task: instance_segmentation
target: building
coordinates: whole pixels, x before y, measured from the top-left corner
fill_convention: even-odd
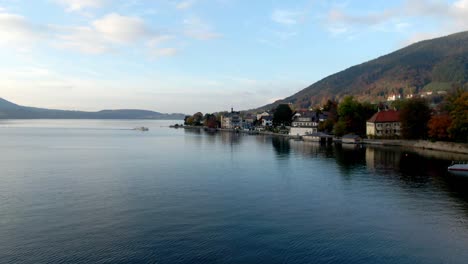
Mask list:
[[[389,96],[388,95],[387,101],[394,101],[398,99],[401,99],[401,95],[399,94],[393,94]]]
[[[252,129],[256,120],[256,119],[255,115],[250,114],[246,114],[242,119],[242,125],[243,129]]]
[[[376,113],[367,121],[366,126],[366,133],[368,137],[387,137],[400,136],[401,132],[401,124],[399,116],[399,111],[393,110],[384,110]]]
[[[362,139],[360,136],[353,134],[347,134],[342,137],[342,143],[345,144],[357,144],[361,143]]]
[[[231,108],[231,112],[225,115],[221,116],[221,128],[226,129],[232,129],[241,128],[242,126],[242,119],[240,115],[240,112],[233,111],[233,108]]]
[[[328,118],[329,114],[330,113],[325,111],[319,114],[319,122],[325,122]]]
[[[316,142],[325,143],[332,143],[333,141],[333,137],[330,135],[326,134],[322,132],[315,132],[317,133],[313,133],[303,136],[303,140],[306,141]]]
[[[259,120],[263,117],[267,117],[271,115],[267,112],[262,112],[264,113],[258,114],[256,116],[257,120]]]
[[[318,132],[318,128],[319,116],[316,112],[312,111],[306,111],[304,112],[299,112],[294,115],[293,118],[291,126],[289,135],[294,136],[302,136]]]
[[[271,116],[262,116],[260,120],[261,121],[261,125],[264,127],[269,126],[273,126],[273,117]]]

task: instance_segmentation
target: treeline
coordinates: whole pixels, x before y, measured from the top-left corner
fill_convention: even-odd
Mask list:
[[[428,137],[433,140],[444,140],[462,142],[468,143],[468,91],[463,88],[458,88],[447,95],[442,103],[435,109],[433,114],[428,121],[427,130]]]
[[[463,142],[468,143],[468,91],[463,87],[459,87],[448,93],[441,101],[438,105],[431,107],[429,101],[424,98],[415,98],[395,101],[389,106],[383,104],[375,105],[365,102],[360,102],[351,96],[347,96],[340,102],[328,100],[326,104],[314,111],[321,114],[325,114],[326,120],[318,123],[318,131],[334,134],[336,136],[342,136],[346,134],[356,134],[362,136],[366,136],[366,122],[380,109],[391,108],[399,111],[399,117],[401,125],[401,138],[406,139],[424,139]],[[204,126],[210,128],[217,128],[221,126],[221,117],[229,112],[224,112],[203,115],[200,111],[191,116],[186,116],[184,120],[184,124],[190,126]],[[291,121],[295,112],[288,104],[283,104],[271,111],[273,114],[273,127],[268,129],[279,128],[283,128],[291,125]],[[255,126],[260,125],[256,119],[253,124]]]
[[[376,106],[366,102],[363,103],[359,102],[352,96],[347,96],[338,104],[337,102],[329,100],[323,107],[323,111],[327,113],[327,120],[319,124],[318,130],[324,132],[332,133],[337,136],[341,136],[352,133],[359,135],[366,135],[366,122],[377,110]]]
[[[377,110],[389,107],[400,111],[401,135],[402,139],[425,139],[464,142],[468,143],[468,91],[463,88],[458,88],[453,90],[436,106],[431,108],[428,101],[423,98],[418,98],[394,101],[390,106],[381,105],[373,105],[367,102],[361,103],[351,96],[345,97],[340,103],[329,100],[322,108],[315,110],[328,114],[327,120],[319,123],[318,130],[324,132],[331,133],[337,136],[342,136],[350,133],[366,136],[366,122]]]
[[[203,113],[199,112],[198,112],[190,116],[186,116],[184,119],[184,125],[189,126],[204,126],[210,128],[216,128],[220,127],[221,123],[221,113],[215,114],[208,114],[203,115]]]

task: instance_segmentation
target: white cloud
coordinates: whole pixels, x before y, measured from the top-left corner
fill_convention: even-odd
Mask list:
[[[153,37],[147,41],[146,45],[149,47],[154,47],[159,45],[163,43],[171,40],[175,38],[175,36],[171,35],[161,35]]]
[[[299,23],[302,18],[303,14],[299,12],[295,11],[280,9],[275,9],[272,14],[271,17],[272,20],[277,23],[287,25],[293,25]]]
[[[412,35],[412,36],[401,43],[402,46],[407,46],[414,43],[424,40],[440,37],[440,33],[436,32],[420,32],[422,33],[417,33]]]
[[[88,54],[98,54],[110,51],[113,49],[109,42],[99,34],[96,30],[91,27],[71,27],[64,29],[67,33],[59,35],[56,45],[57,47],[62,48],[76,50]]]
[[[180,50],[173,47],[161,47],[160,45],[176,38],[174,35],[162,34],[158,34],[154,32],[145,24],[144,20],[138,17],[126,16],[114,13],[109,14],[88,23],[88,25],[80,26],[63,26],[51,25],[45,26],[32,24],[28,19],[20,15],[7,13],[0,11],[0,45],[7,46],[17,51],[25,52],[29,52],[39,45],[44,44],[57,48],[76,51],[87,54],[100,54],[110,52],[116,52],[123,47],[139,47],[146,48],[151,55],[156,57],[167,56],[175,56]],[[197,32],[200,38],[202,34],[209,34],[208,28],[201,28]]]
[[[328,18],[329,23],[334,24],[357,25],[372,25],[379,24],[388,20],[394,17],[398,13],[393,10],[385,10],[382,12],[376,12],[370,13],[363,15],[354,15],[348,14],[340,10],[334,9],[328,13]]]
[[[213,39],[222,37],[222,35],[214,31],[212,27],[208,24],[202,21],[200,18],[196,17],[191,17],[193,18],[185,19],[183,22],[185,28],[184,31],[185,35],[196,39],[203,40]]]
[[[140,39],[150,34],[149,30],[142,19],[137,17],[132,17],[124,16],[114,13],[107,15],[101,19],[95,20],[92,24],[96,32],[108,40],[112,42],[121,43],[127,43],[135,41]]]
[[[139,44],[141,41],[155,36],[145,24],[143,20],[137,17],[124,16],[114,13],[106,15],[102,18],[92,21],[89,26],[66,27],[58,28],[58,30],[62,32],[58,34],[58,47],[73,49],[86,53],[93,54],[98,54],[114,50],[120,45],[124,45]]]
[[[460,10],[465,10],[465,12],[468,8],[468,0],[459,0],[454,3],[454,7]]]
[[[356,14],[344,11],[343,7],[331,9],[327,14],[325,26],[333,34],[348,33],[351,29],[359,29],[382,30],[387,31],[392,30],[396,32],[409,31],[412,27],[417,25],[413,23],[406,22],[412,19],[427,19],[438,24],[438,28],[430,32],[421,32],[416,27],[414,31],[419,31],[409,39],[412,41],[418,41],[428,36],[434,37],[448,34],[468,29],[468,0],[459,0],[451,3],[449,2],[434,0],[406,0],[399,6],[376,12]],[[346,29],[348,30],[337,30],[335,29]]]
[[[177,9],[186,9],[190,8],[194,5],[196,1],[194,0],[187,0],[179,2],[176,6]]]
[[[177,55],[179,51],[177,48],[157,48],[150,51],[150,55],[157,58],[160,57],[169,57]]]
[[[47,32],[46,28],[41,27],[30,23],[26,18],[20,15],[7,13],[0,11],[0,44],[12,46],[16,49],[27,49],[32,46],[35,41],[45,36]]]
[[[159,47],[163,44],[175,38],[175,36],[171,35],[159,35],[161,36],[156,36],[150,39],[146,42],[146,45],[149,50],[149,52],[150,56],[154,58],[174,56],[179,53],[179,49],[171,47]]]
[[[66,7],[67,12],[81,11],[88,8],[98,8],[102,6],[105,2],[107,0],[53,0],[57,3],[61,5]]]

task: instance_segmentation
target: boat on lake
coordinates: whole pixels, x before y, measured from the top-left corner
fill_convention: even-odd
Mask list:
[[[459,162],[455,162],[450,166],[448,167],[448,171],[454,174],[463,175],[468,176],[468,163],[464,162],[464,163]]]
[[[145,127],[137,127],[132,130],[142,131],[145,132],[145,131],[149,131],[149,128]]]

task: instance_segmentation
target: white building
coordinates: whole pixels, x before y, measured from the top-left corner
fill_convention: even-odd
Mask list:
[[[291,126],[289,135],[294,136],[302,136],[311,134],[316,133],[318,132],[318,128],[319,116],[316,112],[308,111],[309,112],[296,113],[293,118],[293,120]]]
[[[257,119],[258,120],[259,120],[263,117],[267,117],[271,115],[269,113],[265,111],[266,112],[264,112],[260,114],[258,114],[256,115]]]
[[[269,126],[273,126],[273,117],[271,116],[264,116],[261,118],[262,126],[264,127]]]
[[[242,128],[242,119],[240,115],[240,112],[235,112],[231,107],[231,112],[225,115],[221,116],[221,128],[228,129]]]

